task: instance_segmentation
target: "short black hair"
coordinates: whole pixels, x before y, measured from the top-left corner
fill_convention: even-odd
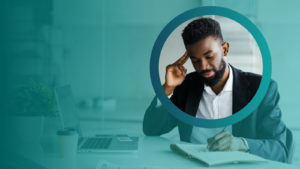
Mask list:
[[[215,38],[219,38],[223,43],[223,38],[221,30],[221,28],[218,22],[213,19],[205,17],[203,17],[198,19],[197,19],[188,24],[184,29],[182,33],[182,36],[185,46],[192,44],[193,44],[208,37],[209,36],[214,36]]]

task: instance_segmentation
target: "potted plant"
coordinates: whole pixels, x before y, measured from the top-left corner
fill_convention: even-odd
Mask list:
[[[55,117],[59,114],[57,112],[55,99],[53,91],[43,82],[31,78],[26,80],[23,84],[16,88],[12,95],[12,100],[10,108],[12,116],[12,130],[16,140],[18,140],[18,144],[22,147],[30,145],[40,148],[40,141],[43,131],[44,117]],[[20,145],[21,142],[24,145]]]

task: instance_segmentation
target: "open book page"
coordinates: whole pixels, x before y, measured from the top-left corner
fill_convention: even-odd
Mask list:
[[[252,162],[265,162],[266,160],[260,157],[253,155],[249,153],[237,151],[216,151],[212,152],[207,150],[207,145],[205,144],[173,144],[170,146],[172,150],[183,155],[183,152],[187,157],[196,159],[208,165],[209,166],[214,165],[218,165],[231,163]]]

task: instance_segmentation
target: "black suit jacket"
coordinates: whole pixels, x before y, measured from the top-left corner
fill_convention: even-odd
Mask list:
[[[292,135],[290,131],[281,120],[281,112],[278,106],[279,96],[276,83],[273,80],[270,85],[267,93],[260,105],[253,113],[243,120],[237,123],[232,126],[232,134],[237,137],[242,137],[246,139],[249,147],[249,152],[263,157],[268,159],[285,162],[291,162],[293,151],[293,143]],[[190,141],[192,126],[181,121],[175,118],[161,106],[156,108],[157,101],[156,96],[145,113],[143,124],[144,133],[147,135],[157,136],[171,131],[174,127],[178,126],[181,141],[191,142]],[[203,79],[198,76],[196,72],[194,72],[187,75],[187,76],[183,83],[174,90],[171,100],[178,108],[192,116],[196,116],[196,114],[200,101],[204,87]],[[231,66],[233,73],[233,102],[232,109],[234,114],[245,106],[252,98],[255,94],[259,86],[262,76],[251,73],[244,72]]]
[[[171,100],[178,108],[192,116],[195,116],[198,108],[199,104],[204,88],[204,83],[202,78],[195,72],[188,74],[186,78],[183,83],[174,90]],[[237,112],[245,106],[252,98],[255,94],[260,84],[261,76],[252,73],[244,72],[231,66],[233,75],[233,103],[232,107],[233,113]]]

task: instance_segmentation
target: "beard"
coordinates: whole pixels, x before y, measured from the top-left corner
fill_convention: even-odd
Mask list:
[[[200,77],[203,79],[205,84],[211,87],[214,87],[222,78],[225,72],[226,67],[226,63],[223,58],[221,61],[221,64],[219,70],[217,70],[214,68],[210,70],[206,70],[199,72]],[[213,77],[209,78],[204,78],[203,75],[205,73],[209,72],[211,71],[215,72],[215,75]]]

